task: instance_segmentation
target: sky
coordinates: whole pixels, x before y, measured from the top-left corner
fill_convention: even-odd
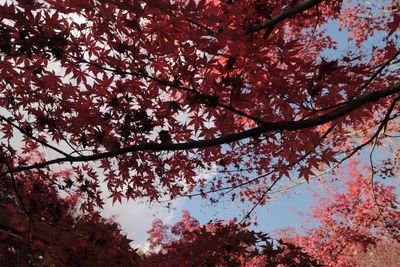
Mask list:
[[[105,217],[112,218],[113,216],[120,225],[124,233],[126,233],[131,240],[133,240],[132,245],[135,247],[146,247],[147,239],[147,232],[150,228],[152,222],[156,217],[162,219],[166,223],[172,222],[176,215],[175,212],[170,210],[162,205],[136,202],[123,200],[122,203],[118,203],[112,204],[112,200],[107,200],[102,213]],[[181,202],[174,203],[179,210]]]
[[[212,205],[206,200],[197,197],[190,200],[182,198],[173,202],[174,209],[169,209],[159,204],[138,203],[132,201],[112,204],[111,200],[107,201],[102,214],[107,217],[114,217],[128,237],[133,240],[132,244],[136,247],[146,247],[147,231],[151,228],[151,223],[155,218],[159,218],[165,223],[172,224],[180,220],[182,211],[186,210],[190,212],[193,217],[203,224],[207,223],[211,220],[220,219],[229,220],[235,217],[240,220],[243,215],[243,210],[246,206],[235,203],[219,203],[216,205]],[[305,184],[290,193],[273,200],[265,206],[257,208],[257,217],[259,224],[255,230],[271,233],[280,228],[289,227],[297,227],[300,223],[299,211],[303,211],[310,207],[313,200],[311,196],[311,192],[318,192],[322,189],[316,182],[309,185]]]

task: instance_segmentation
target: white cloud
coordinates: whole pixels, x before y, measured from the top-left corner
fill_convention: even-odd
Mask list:
[[[123,232],[127,234],[129,238],[134,240],[132,244],[135,247],[146,247],[146,241],[148,236],[147,232],[151,227],[152,222],[155,217],[160,218],[165,223],[167,223],[174,218],[175,210],[167,208],[159,204],[142,203],[131,201],[123,201],[122,204],[118,203],[118,202],[113,205],[111,199],[107,199],[102,215],[108,218],[115,216],[116,221],[121,225]],[[182,203],[181,199],[174,202],[174,207],[178,207]]]

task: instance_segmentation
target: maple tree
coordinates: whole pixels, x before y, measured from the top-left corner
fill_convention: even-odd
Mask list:
[[[286,243],[281,240],[275,243],[269,236],[261,232],[256,232],[245,229],[235,221],[224,223],[220,221],[212,222],[202,226],[185,210],[182,215],[182,220],[171,226],[163,224],[161,220],[157,219],[153,221],[152,229],[149,232],[150,249],[153,249],[142,260],[141,264],[144,266],[176,266],[180,265],[189,266],[318,266],[317,261],[313,259],[299,248],[290,243]]]
[[[6,266],[131,266],[139,261],[139,257],[130,245],[131,240],[127,239],[120,231],[119,225],[111,220],[106,220],[96,213],[82,215],[77,212],[79,196],[74,193],[61,198],[58,193],[59,185],[52,180],[58,177],[65,180],[69,179],[71,173],[67,171],[56,172],[49,177],[36,170],[27,171],[1,178],[0,201],[0,264]],[[40,159],[40,154],[31,154],[28,162]]]
[[[284,240],[303,248],[302,251],[309,254],[325,266],[398,266],[399,262],[400,230],[400,214],[399,199],[395,192],[395,188],[373,180],[368,174],[360,172],[356,162],[351,162],[352,171],[346,174],[344,190],[334,193],[326,194],[315,203],[310,216],[309,222],[318,222],[318,226],[307,229],[302,233],[297,233],[288,229],[283,230]]]
[[[285,176],[308,180],[325,165],[338,164],[373,142],[379,146],[379,141],[399,129],[396,123],[400,88],[398,67],[400,8],[397,1],[311,0],[229,0],[225,1],[211,0],[86,1],[66,0],[18,0],[0,2],[0,178],[9,180],[38,172],[49,181],[40,185],[53,192],[55,183],[62,190],[77,194],[81,200],[79,207],[84,214],[96,214],[105,202],[101,184],[107,184],[108,196],[114,200],[146,198],[154,201],[199,195],[205,197],[216,192],[258,205],[265,204],[269,192]],[[329,29],[336,22],[349,40],[349,49],[341,49]],[[68,179],[56,174],[60,168],[70,168]],[[25,212],[22,204],[26,195],[21,195],[16,212]],[[215,173],[211,180],[202,176],[207,170]],[[45,156],[29,158],[34,151],[41,151]],[[355,140],[353,132],[361,136],[361,143]],[[15,187],[9,187],[17,198]],[[29,179],[23,179],[29,187]]]

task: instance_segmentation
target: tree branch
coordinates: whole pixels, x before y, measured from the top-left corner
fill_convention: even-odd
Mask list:
[[[49,148],[57,152],[66,157],[69,157],[69,154],[46,142],[36,137],[31,133],[14,123],[11,119],[9,119],[2,115],[0,115],[0,121],[2,120],[4,121],[15,128],[22,134],[33,140],[37,142],[45,147]]]
[[[217,146],[238,141],[272,131],[295,131],[310,128],[330,122],[346,115],[364,105],[395,94],[400,92],[400,82],[398,82],[381,90],[363,95],[350,101],[345,105],[320,116],[311,118],[306,120],[296,121],[281,121],[264,123],[261,126],[240,132],[227,135],[212,139],[194,141],[183,143],[144,143],[126,147],[111,151],[104,152],[86,156],[72,156],[55,159],[26,166],[19,166],[0,175],[1,176],[11,172],[17,172],[37,168],[42,168],[46,166],[67,162],[85,162],[108,158],[116,157],[120,155],[141,151],[175,151],[195,149]]]
[[[228,110],[240,116],[250,119],[259,124],[263,124],[264,121],[256,117],[246,113],[233,107],[229,105],[224,104],[220,102],[211,95],[204,94],[194,89],[183,86],[177,83],[166,80],[161,79],[148,74],[144,71],[139,69],[139,71],[129,71],[119,70],[115,68],[111,67],[104,66],[95,62],[89,61],[84,59],[67,53],[63,51],[66,55],[74,59],[78,60],[82,63],[90,65],[109,72],[140,77],[159,83],[160,85],[167,86],[189,93],[196,95],[200,99],[204,99],[204,104],[208,104],[217,106],[224,109]]]
[[[268,192],[270,192],[272,189],[277,183],[280,179],[275,179],[271,185],[267,188],[259,198],[258,200],[253,206],[247,214],[243,217],[239,223],[239,225],[244,225],[245,221],[250,218],[250,216],[257,207],[259,206],[266,196]]]
[[[297,3],[287,8],[281,13],[280,14],[264,23],[259,24],[255,24],[249,27],[246,33],[248,33],[247,34],[256,32],[265,29],[271,29],[277,24],[282,21],[286,19],[294,16],[317,5],[323,1],[324,0],[306,0]]]

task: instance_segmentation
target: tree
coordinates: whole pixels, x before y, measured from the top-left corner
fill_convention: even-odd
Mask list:
[[[86,214],[82,217],[76,212],[79,196],[72,194],[60,199],[56,188],[60,185],[53,182],[59,178],[69,183],[71,173],[67,171],[53,173],[50,178],[39,171],[32,170],[5,177],[1,180],[0,199],[0,264],[4,266],[131,266],[139,261],[139,257],[130,245],[130,241],[121,233],[117,223],[100,217],[98,213]],[[33,162],[41,159],[39,154],[33,154],[27,162]]]
[[[220,221],[212,222],[202,226],[196,220],[192,218],[188,212],[183,212],[181,221],[172,226],[164,225],[161,220],[157,219],[153,221],[152,229],[149,232],[150,248],[153,250],[142,261],[143,266],[175,266],[179,265],[188,266],[281,266],[318,266],[317,262],[305,253],[300,248],[289,243],[285,243],[281,240],[274,244],[273,240],[265,234],[260,232],[258,233],[244,228],[236,222],[232,221],[225,223]]]
[[[331,0],[273,1],[268,0],[246,1],[191,0],[105,1],[43,1],[15,0],[0,3],[0,87],[1,177],[7,179],[37,170],[52,183],[42,184],[50,189],[56,182],[82,198],[80,206],[83,213],[93,214],[104,203],[100,185],[106,182],[109,196],[114,200],[146,198],[155,201],[195,195],[207,196],[216,192],[257,205],[265,204],[269,192],[285,176],[297,176],[307,180],[323,166],[343,161],[371,143],[379,144],[379,140],[395,131],[400,87],[398,62],[399,8],[397,1],[380,1],[376,2]],[[342,50],[328,29],[338,21],[351,42],[348,50]],[[65,181],[52,174],[60,167],[70,167],[70,179]],[[45,157],[29,162],[25,155],[37,150],[44,152]],[[219,174],[209,181],[201,175],[210,170]],[[360,133],[363,138],[361,144],[356,143],[351,133]]]
[[[393,187],[370,179],[368,175],[359,171],[354,161],[350,166],[353,170],[350,177],[345,178],[345,189],[340,192],[324,196],[317,201],[311,213],[312,221],[316,221],[319,225],[306,230],[302,233],[291,232],[283,229],[285,236],[284,240],[303,248],[303,252],[307,253],[326,266],[399,266],[400,228],[400,212],[398,198]]]

